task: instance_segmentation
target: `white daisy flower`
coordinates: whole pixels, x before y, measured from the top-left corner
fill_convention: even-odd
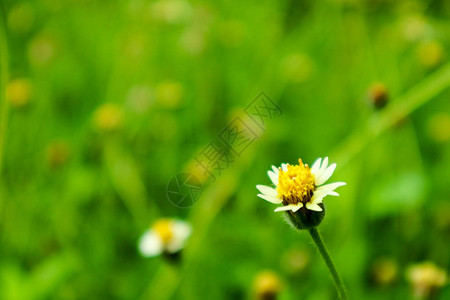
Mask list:
[[[146,257],[151,257],[160,255],[164,253],[175,253],[181,250],[191,233],[191,226],[186,222],[174,219],[158,219],[153,225],[153,226],[144,233],[139,240],[138,247],[141,254]]]
[[[282,164],[279,168],[272,166],[272,170],[268,170],[268,175],[275,186],[275,188],[263,185],[256,185],[257,189],[261,192],[258,196],[265,200],[275,204],[284,204],[274,210],[277,212],[282,211],[290,211],[295,212],[304,207],[309,210],[316,211],[323,211],[322,207],[318,205],[322,202],[324,197],[329,195],[336,196],[340,196],[334,189],[347,184],[344,182],[339,182],[324,184],[332,175],[336,167],[335,163],[328,165],[328,156],[324,159],[320,158],[316,160],[311,169],[299,159],[299,165]]]

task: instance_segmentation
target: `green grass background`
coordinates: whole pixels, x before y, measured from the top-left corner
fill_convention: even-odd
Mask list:
[[[340,197],[325,197],[326,216],[319,228],[340,271],[352,299],[409,299],[412,293],[403,273],[410,264],[430,260],[447,271],[450,265],[450,185],[450,122],[450,66],[448,58],[450,43],[450,4],[446,1],[333,0],[325,1],[234,1],[134,0],[130,1],[68,0],[17,1],[2,0],[0,154],[0,299],[249,299],[254,278],[260,271],[270,269],[277,273],[284,285],[279,299],[335,299],[335,291],[325,266],[306,232],[293,232],[271,204],[256,197],[256,184],[270,184],[266,172],[272,164],[294,163],[300,158],[310,164],[318,157],[328,156],[339,165],[331,181],[346,181],[349,185],[339,188]],[[188,209],[175,208],[166,198],[167,183],[175,174],[187,170],[196,155],[261,91],[267,93],[285,112],[268,123],[264,134],[213,183],[205,185],[200,201]],[[194,229],[179,267],[160,258],[142,258],[136,248],[138,237],[159,217],[176,217],[190,221]],[[393,260],[399,269],[395,281],[387,286],[378,285],[371,280],[372,263],[383,256]],[[96,127],[95,113],[105,102],[117,105],[123,119],[112,133]],[[9,102],[5,90],[9,82],[25,77],[31,85],[27,104],[19,107]],[[389,92],[389,104],[378,111],[368,101],[368,90],[374,82],[383,82]],[[302,271],[292,271],[287,256],[296,249],[310,259]],[[450,291],[447,286],[436,299],[450,299]],[[60,152],[51,150],[62,144]]]

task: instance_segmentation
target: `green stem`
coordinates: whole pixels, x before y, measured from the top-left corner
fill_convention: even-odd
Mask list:
[[[339,298],[344,300],[348,299],[341,279],[337,271],[322,239],[316,227],[311,227],[313,228],[308,229],[309,232],[316,245],[317,248],[325,262],[330,272],[333,279],[338,292]]]
[[[8,44],[7,35],[5,10],[4,5],[0,5],[0,71],[0,178],[2,171],[2,166],[4,150],[5,142],[5,137],[7,129],[8,115],[8,102],[6,98],[6,87],[9,75],[9,71]]]

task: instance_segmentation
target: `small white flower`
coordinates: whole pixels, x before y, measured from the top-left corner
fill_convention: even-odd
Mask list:
[[[139,241],[138,248],[142,255],[146,257],[151,257],[160,255],[164,253],[175,253],[182,249],[191,232],[191,226],[187,223],[183,221],[172,219],[160,219],[155,222],[151,228],[144,232]]]
[[[335,162],[328,167],[328,156],[324,159],[320,158],[316,160],[311,169],[299,159],[299,164],[294,166],[284,163],[278,168],[272,165],[272,170],[268,170],[268,175],[275,186],[275,188],[263,185],[256,185],[257,189],[261,192],[258,196],[265,200],[275,204],[284,204],[274,210],[277,212],[282,211],[290,211],[295,212],[304,207],[309,210],[318,211],[323,211],[319,205],[325,196],[329,195],[336,196],[340,196],[334,189],[347,184],[344,182],[337,182],[328,184],[324,184],[332,175],[336,167]]]
[[[432,262],[423,262],[425,263],[416,264],[409,267],[406,272],[406,276],[408,280],[411,284],[413,288],[415,297],[418,299],[422,299],[427,298],[435,291],[442,287],[448,283],[447,274],[445,270],[438,267]]]

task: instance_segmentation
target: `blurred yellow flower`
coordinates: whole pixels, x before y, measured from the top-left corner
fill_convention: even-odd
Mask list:
[[[430,68],[434,67],[438,65],[442,62],[444,55],[444,50],[441,44],[437,41],[427,41],[422,43],[418,46],[417,53],[417,58],[420,64],[426,68]]]
[[[275,204],[281,204],[285,205],[275,209],[276,212],[283,211],[290,211],[295,212],[304,207],[309,210],[318,211],[323,211],[322,207],[318,205],[322,203],[323,198],[328,195],[339,196],[335,189],[346,184],[345,182],[339,182],[323,185],[331,176],[336,168],[336,164],[328,165],[328,156],[322,161],[320,157],[313,165],[311,169],[299,159],[299,164],[294,166],[283,163],[279,169],[272,165],[272,170],[267,171],[269,176],[276,188],[263,185],[256,185],[257,189],[262,193],[257,195],[265,200]]]
[[[282,289],[281,281],[278,275],[272,271],[266,270],[259,273],[256,277],[253,285],[254,295],[255,299],[260,300],[275,300]]]
[[[383,286],[388,285],[392,283],[397,279],[398,273],[398,265],[396,261],[392,259],[388,258],[379,258],[373,262],[371,269],[371,275],[376,284]]]
[[[431,138],[437,142],[445,142],[450,141],[450,114],[444,112],[440,112],[432,116],[428,121],[427,128],[428,126],[428,133]]]
[[[16,108],[22,107],[28,104],[32,96],[33,92],[32,84],[30,80],[25,78],[18,78],[9,82],[6,88],[6,97],[13,107],[18,107]]]
[[[174,219],[164,219],[164,218],[156,221],[151,228],[144,233],[139,240],[138,247],[141,254],[146,257],[151,257],[160,255],[164,253],[175,253],[181,250],[184,246],[186,241],[191,233],[191,226],[186,222]]]
[[[425,263],[417,264],[413,265],[407,269],[406,273],[406,277],[413,287],[414,295],[416,298],[420,299],[429,297],[434,292],[447,283],[447,275],[445,270],[441,269],[431,262],[423,262]]]
[[[198,181],[199,185],[205,184],[210,177],[208,173],[203,169],[195,159],[191,159],[187,164],[185,168],[186,172],[192,174]]]
[[[94,124],[97,129],[101,131],[108,132],[114,131],[120,128],[122,124],[123,118],[123,113],[121,109],[118,105],[111,103],[106,103],[101,106],[95,111],[94,116]]]

